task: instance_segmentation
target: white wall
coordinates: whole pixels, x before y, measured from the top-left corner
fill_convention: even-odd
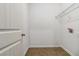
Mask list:
[[[51,4],[45,3],[37,3],[35,4],[30,4],[29,8],[30,10],[29,9],[30,15],[29,13],[30,17],[30,43],[31,47],[36,47],[34,46],[39,47],[40,46],[41,48],[43,46],[44,48],[45,46],[48,47],[52,46],[50,47],[57,46],[58,46],[57,43],[57,39],[59,39],[59,35],[61,35],[57,33],[59,33],[59,28],[60,24],[58,22],[55,18],[55,16],[60,12],[59,9],[60,11],[59,5],[61,4],[55,4],[51,3],[53,4],[49,3]]]
[[[61,9],[60,13],[61,12],[65,10],[69,7],[70,7],[70,5],[74,4],[72,3],[62,3],[59,5]]]
[[[71,55],[79,55],[78,51],[79,51],[79,43],[78,42],[79,42],[79,33],[78,32],[79,32],[79,20],[78,19],[79,19],[78,15],[79,16],[79,9],[78,8],[74,10],[71,12],[69,14],[65,15],[62,17],[62,31],[64,31],[62,32],[62,40],[61,39],[62,42],[61,45],[66,51],[69,52]],[[74,31],[73,33],[69,33],[68,28],[72,28]],[[63,6],[63,8],[65,9],[64,7],[66,6],[66,7],[72,4],[70,4],[68,5],[67,3],[67,6],[66,6],[66,4],[61,5]],[[72,10],[74,7],[72,7]]]

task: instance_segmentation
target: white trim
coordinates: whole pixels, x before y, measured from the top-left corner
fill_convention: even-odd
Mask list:
[[[27,52],[29,48],[27,48],[25,52],[24,51],[23,55],[24,57]]]
[[[63,46],[61,46],[63,45],[59,46],[72,56],[76,56],[75,55]]]
[[[30,45],[30,48],[39,47],[43,48],[44,47],[61,47],[58,45]]]

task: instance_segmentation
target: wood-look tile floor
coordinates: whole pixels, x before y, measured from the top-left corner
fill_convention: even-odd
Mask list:
[[[56,47],[52,48],[29,48],[29,49],[26,54],[26,56],[70,56],[66,51],[59,47]]]

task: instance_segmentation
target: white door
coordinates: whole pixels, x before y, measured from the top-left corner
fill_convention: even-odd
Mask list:
[[[28,9],[27,6],[29,5],[23,3],[19,3],[17,4],[17,3],[11,3],[11,4],[8,3],[8,4],[0,4],[0,29],[5,29],[6,30],[7,29],[8,31],[10,30],[17,29],[21,30],[23,34],[25,34],[25,36],[21,37],[24,38],[22,40],[21,43],[18,43],[8,47],[7,47],[4,50],[0,51],[1,54],[0,55],[8,55],[9,56],[9,55],[13,55],[14,56],[14,55],[20,55],[20,53],[19,53],[21,50],[18,49],[20,49],[23,48],[22,52],[24,53],[23,55],[25,55],[26,52],[28,48],[28,14],[27,13],[28,13]],[[8,39],[13,43],[13,41],[11,39],[14,36],[10,37],[9,35]],[[20,47],[20,44],[23,44],[22,47]],[[22,39],[19,36],[18,38]],[[7,43],[6,44],[4,43],[6,45]],[[23,21],[23,22],[22,21]],[[23,26],[22,26],[23,25]],[[9,30],[8,30],[9,29]],[[9,38],[10,37],[10,38]],[[5,38],[6,39],[6,38]],[[1,40],[0,40],[1,41]],[[16,52],[16,53],[15,53]],[[22,54],[22,53],[21,54]]]
[[[21,41],[20,41],[16,42],[16,43],[9,46],[1,50],[0,51],[0,56],[22,56],[21,43]]]
[[[0,6],[0,29],[2,29],[6,28],[7,24],[6,26],[6,20],[7,22],[6,17],[6,6],[5,5],[7,4],[1,3]]]

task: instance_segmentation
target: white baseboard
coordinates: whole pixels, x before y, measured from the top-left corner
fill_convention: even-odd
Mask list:
[[[47,47],[61,47],[57,45],[30,45],[30,48],[35,48],[42,47],[40,48]]]
[[[59,46],[62,48],[68,53],[72,56],[74,56],[74,54],[72,53],[67,49],[63,46]]]
[[[27,52],[29,48],[29,46],[26,50],[27,51],[24,51],[23,55],[24,57]]]

